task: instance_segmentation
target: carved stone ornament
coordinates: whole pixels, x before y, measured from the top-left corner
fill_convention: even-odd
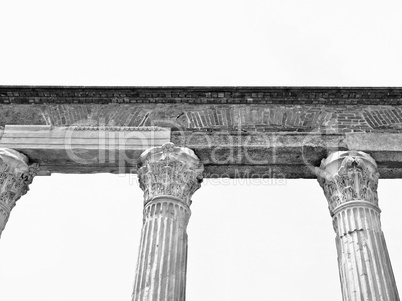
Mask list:
[[[356,151],[340,151],[332,154],[326,159],[322,159],[318,177],[318,181],[323,189],[328,202],[330,212],[333,214],[336,208],[345,203],[353,201],[361,201],[368,202],[373,205],[378,206],[378,201],[377,190],[379,174],[377,170],[377,166],[373,158],[364,152]]]
[[[0,213],[2,216],[1,220],[5,223],[8,218],[12,208],[14,207],[17,201],[22,195],[26,194],[29,189],[28,187],[39,170],[39,165],[37,164],[28,165],[28,158],[24,155],[12,149],[0,149]],[[5,226],[5,224],[0,226]]]
[[[203,166],[198,158],[191,149],[183,147],[177,147],[172,143],[169,142],[159,147],[150,148],[143,153],[140,158],[141,162],[138,171],[138,176],[141,188],[144,192],[144,203],[151,201],[154,197],[161,196],[172,196],[178,198],[188,205],[191,205],[191,197],[196,190],[200,187],[203,177]]]
[[[143,126],[139,127],[121,126],[93,126],[80,125],[76,126],[72,126],[68,128],[71,130],[82,131],[143,131],[168,131],[168,129],[166,128],[154,126]]]

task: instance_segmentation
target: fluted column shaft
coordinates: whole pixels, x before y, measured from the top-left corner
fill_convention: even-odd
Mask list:
[[[167,197],[156,198],[144,208],[144,223],[142,231],[140,247],[134,289],[135,300],[185,300],[185,287],[187,248],[187,235],[186,231],[187,225],[190,215],[190,209],[180,201]]]
[[[322,162],[319,181],[327,198],[336,236],[337,253],[343,300],[348,301],[398,301],[399,297],[385,240],[384,235],[381,229],[380,216],[381,211],[378,206],[377,188],[379,176],[376,163],[369,155],[362,152],[349,151],[334,153]]]
[[[0,237],[5,227],[10,215],[11,211],[22,195],[26,194],[29,189],[28,187],[37,173],[40,167],[36,164],[28,165],[28,158],[22,154],[14,150],[10,149],[0,148]]]
[[[144,153],[141,157],[141,167],[139,171],[140,186],[144,191],[144,217],[132,301],[185,301],[187,260],[187,236],[186,229],[191,213],[190,208],[191,196],[200,186],[203,168],[198,159],[192,151],[186,148],[175,147],[171,142],[158,148],[154,148]]]
[[[399,300],[390,260],[380,222],[380,209],[368,206],[362,202],[357,202],[351,206],[339,211],[334,217],[334,227],[337,235],[336,240],[343,293],[344,300]]]

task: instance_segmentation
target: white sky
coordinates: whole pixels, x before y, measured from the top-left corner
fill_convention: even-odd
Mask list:
[[[0,84],[55,85],[230,85],[387,86],[402,86],[402,30],[401,5],[396,1],[339,1],[331,3],[322,1],[135,1],[4,1],[0,2]],[[206,183],[194,195],[189,230],[189,249],[187,295],[188,301],[298,300],[341,301],[334,234],[324,194],[315,180],[289,180],[283,185],[252,185],[248,183]],[[134,277],[142,218],[142,193],[132,176],[90,175],[71,176],[55,174],[50,177],[37,177],[31,187],[31,191],[17,203],[0,241],[0,300],[12,301],[31,300],[45,301],[130,300]],[[397,282],[402,288],[402,221],[400,217],[402,210],[398,189],[402,180],[380,180],[379,192],[383,226]]]

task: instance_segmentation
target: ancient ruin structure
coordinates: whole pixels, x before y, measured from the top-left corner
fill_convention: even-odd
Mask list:
[[[35,176],[44,176],[56,173],[137,173],[144,193],[144,219],[132,301],[185,301],[187,245],[186,228],[190,218],[191,197],[200,187],[203,178],[219,177],[242,178],[250,177],[273,178],[317,178],[327,200],[335,232],[343,301],[398,301],[399,297],[381,225],[377,185],[381,178],[402,178],[402,89],[397,88],[213,87],[26,87],[1,86],[0,92],[0,233],[4,230],[12,209],[20,197],[26,193]]]

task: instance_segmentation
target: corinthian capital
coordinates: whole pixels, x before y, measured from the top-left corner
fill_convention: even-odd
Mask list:
[[[363,152],[357,151],[340,151],[331,154],[328,158],[322,160],[319,173],[318,180],[328,201],[330,211],[332,215],[336,208],[345,203],[355,201],[363,201],[378,207],[378,201],[377,190],[379,174],[377,171],[377,164],[371,156]]]
[[[168,142],[160,147],[156,147],[146,150],[140,157],[141,162],[139,166],[138,175],[141,189],[144,191],[144,202],[146,203],[158,196],[172,196],[178,198],[188,205],[191,205],[191,197],[196,190],[200,187],[202,181],[203,167],[198,158],[191,149],[184,147],[177,147],[172,143]]]
[[[38,164],[28,165],[28,158],[24,155],[12,149],[0,149],[0,233],[4,228],[10,214],[11,210],[15,205],[17,201],[22,195],[26,194],[29,189],[28,187],[39,170]]]

